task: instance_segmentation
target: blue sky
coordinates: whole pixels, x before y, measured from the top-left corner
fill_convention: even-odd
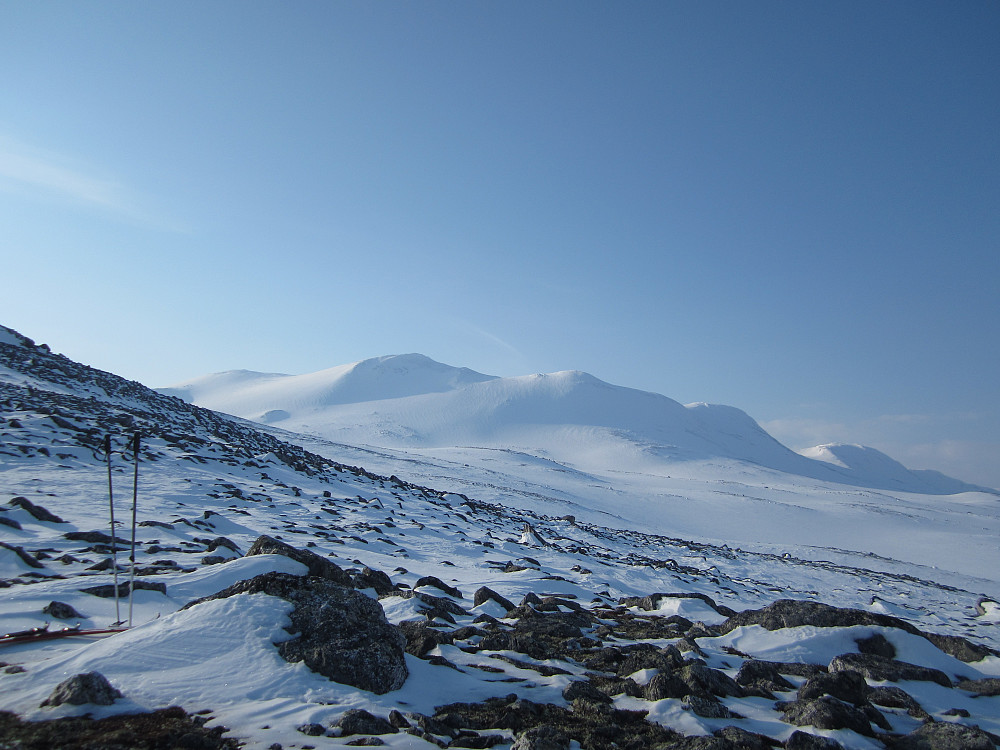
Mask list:
[[[1000,5],[994,2],[658,2],[527,2],[13,2],[0,5],[0,217],[5,271],[0,321],[77,359],[157,387],[226,368],[302,373],[381,354],[415,352],[499,376],[574,369],[681,400],[726,403],[743,408],[792,448],[833,441],[873,444],[914,468],[934,468],[1000,487],[1000,303]]]

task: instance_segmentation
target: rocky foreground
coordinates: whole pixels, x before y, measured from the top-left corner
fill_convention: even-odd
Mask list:
[[[314,553],[262,535],[246,555],[284,555],[306,566],[305,576],[269,571],[186,605],[192,610],[211,600],[262,594],[291,602],[289,639],[275,645],[282,658],[340,683],[382,696],[400,688],[408,679],[407,653],[447,671],[493,673],[513,685],[529,678],[510,676],[505,667],[546,677],[567,676],[560,703],[532,701],[514,694],[438,706],[433,714],[391,710],[385,715],[352,708],[331,725],[310,722],[299,727],[305,749],[326,738],[348,745],[401,745],[396,735],[406,735],[418,746],[531,750],[629,748],[748,750],[782,747],[792,750],[869,746],[905,749],[995,748],[1000,738],[978,727],[972,707],[995,720],[1000,678],[973,678],[897,658],[896,637],[925,640],[928,653],[944,654],[970,666],[997,653],[960,637],[925,633],[903,620],[888,615],[806,601],[780,600],[760,609],[735,612],[700,594],[658,593],[611,602],[598,597],[586,604],[564,597],[528,594],[517,605],[485,586],[470,596],[430,575],[408,586],[370,568],[347,570]],[[0,746],[6,748],[234,748],[240,744],[220,727],[205,729],[206,716],[190,716],[177,707],[146,714],[24,722],[11,714],[0,714]],[[767,631],[828,629],[869,634],[852,640],[855,647],[823,663],[768,661],[725,644],[724,636],[755,626]],[[65,680],[45,702],[109,705],[124,696],[101,675],[95,671]],[[666,703],[720,725],[710,735],[684,736],[639,707]],[[715,625],[657,613],[664,600],[694,597],[724,618]],[[747,728],[750,718],[769,707],[794,729],[783,741]],[[390,624],[378,603],[409,600],[423,616]],[[934,705],[923,705],[914,688],[932,687]],[[854,745],[854,737],[879,744]]]

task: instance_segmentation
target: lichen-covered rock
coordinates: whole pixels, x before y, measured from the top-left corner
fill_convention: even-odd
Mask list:
[[[52,617],[65,620],[70,619],[83,619],[84,616],[75,610],[72,606],[62,602],[56,601],[52,601],[43,608],[42,612]]]
[[[335,681],[380,694],[401,688],[408,675],[404,653],[406,640],[399,628],[387,622],[382,608],[376,600],[325,578],[296,576],[272,572],[236,584],[214,595],[189,603],[185,608],[192,607],[203,601],[228,597],[245,593],[263,593],[285,599],[295,605],[290,616],[292,638],[277,644],[278,652],[289,662],[302,661],[310,669]]]
[[[796,730],[787,740],[784,745],[785,750],[843,750],[843,746],[837,740]]]
[[[93,671],[71,677],[59,684],[48,697],[42,702],[41,706],[58,706],[63,704],[80,705],[90,704],[99,705],[112,705],[115,700],[122,697],[122,693],[112,686],[106,678],[98,672]]]
[[[799,726],[812,726],[822,729],[850,729],[864,736],[875,736],[866,713],[825,694],[816,700],[778,704],[778,709],[784,713],[784,719],[790,723]]]
[[[266,535],[260,535],[251,546],[247,553],[247,557],[265,554],[279,554],[290,558],[307,566],[309,575],[330,580],[344,587],[352,588],[353,584],[349,575],[341,568],[331,561],[318,555],[312,551],[299,549]]]
[[[866,638],[860,638],[855,640],[860,653],[872,654],[891,659],[896,657],[896,650],[892,643],[880,633],[876,633]]]
[[[595,687],[589,681],[583,680],[576,680],[571,682],[563,689],[562,694],[563,698],[570,702],[577,700],[587,700],[600,703],[611,703],[612,699]]]
[[[905,709],[910,716],[920,719],[928,719],[929,715],[912,696],[897,686],[879,686],[871,689],[868,695],[868,700],[872,705],[894,708]]]
[[[976,727],[946,722],[930,722],[911,733],[899,738],[885,738],[886,746],[892,750],[995,750],[995,744],[987,733]]]
[[[524,731],[517,736],[510,750],[570,750],[570,739],[559,730],[549,725],[543,725]]]
[[[1000,678],[985,678],[974,680],[963,680],[956,685],[960,689],[975,693],[982,696],[1000,696]]]
[[[690,664],[677,671],[676,675],[688,685],[692,694],[703,696],[711,695],[723,697],[730,696],[745,697],[745,691],[734,680],[724,673],[701,664]]]
[[[492,600],[508,611],[514,610],[515,606],[511,601],[489,588],[484,586],[478,589],[474,594],[473,602],[475,606],[479,606],[487,601]]]
[[[390,595],[396,591],[396,586],[392,582],[388,575],[382,571],[372,569],[368,567],[363,567],[361,571],[353,575],[352,579],[354,587],[359,590],[368,589],[373,589],[379,597]]]
[[[946,687],[951,687],[951,681],[945,673],[939,670],[870,654],[848,653],[835,657],[830,663],[829,672],[855,671],[874,681],[888,681],[895,682],[900,680],[931,681]]]
[[[394,734],[400,731],[391,722],[362,709],[350,709],[342,716],[337,725],[341,729],[341,736],[362,735],[377,735]]]
[[[859,706],[865,703],[871,690],[863,676],[858,672],[851,670],[835,672],[817,675],[808,679],[799,689],[797,693],[797,701],[808,701],[824,695],[830,695],[842,701]]]
[[[808,625],[816,627],[848,627],[858,625],[872,625],[897,628],[916,635],[922,634],[918,629],[903,620],[883,614],[854,609],[839,608],[817,602],[785,599],[776,601],[759,610],[746,610],[730,617],[718,627],[723,634],[741,626],[760,625],[767,630],[774,630]]]

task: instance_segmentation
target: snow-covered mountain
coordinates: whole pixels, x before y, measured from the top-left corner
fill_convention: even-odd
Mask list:
[[[1,745],[15,747],[235,748],[331,748],[360,744],[407,748],[542,747],[601,749],[612,747],[736,750],[752,747],[879,749],[885,747],[990,747],[1000,727],[996,693],[1000,567],[977,539],[998,535],[995,497],[975,493],[948,497],[876,492],[786,475],[713,453],[683,462],[689,469],[670,498],[649,490],[645,475],[620,494],[607,480],[543,456],[496,448],[382,448],[337,444],[227,417],[69,360],[5,328],[0,328],[0,517],[0,635],[49,624],[53,639],[0,637]],[[782,552],[754,547],[689,538],[655,531],[695,507],[705,530],[726,528],[748,506],[774,523]],[[552,400],[559,391],[590,404],[589,388],[619,390],[578,374],[548,376],[543,397],[527,378],[523,384],[562,434],[614,431],[606,425],[567,428]],[[810,515],[835,539],[841,526],[866,526],[883,516],[883,546],[866,537],[874,552],[810,548]],[[492,384],[496,379],[438,368],[420,387],[446,393]],[[127,554],[133,486],[138,486],[134,592],[117,602],[107,595],[133,575]],[[918,562],[887,556],[893,537],[910,537]],[[120,632],[65,636],[57,626],[102,630],[122,618],[134,625]],[[111,685],[81,698],[74,688],[97,681],[96,671]],[[648,394],[655,407],[685,415],[714,412],[669,405]],[[117,568],[108,523],[109,505],[117,509]],[[925,563],[936,547],[953,557],[940,569]],[[140,433],[139,485],[130,438]]]
[[[822,446],[799,455],[780,444],[743,411],[732,407],[700,403],[683,405],[662,395],[609,384],[578,370],[503,379],[441,364],[417,353],[376,358],[298,376],[237,371],[209,375],[159,390],[211,409],[338,442],[396,448],[493,447],[542,454],[595,471],[608,466],[667,473],[680,462],[728,459],[809,478],[877,489],[946,494],[987,490],[934,472],[912,471],[870,447]]]

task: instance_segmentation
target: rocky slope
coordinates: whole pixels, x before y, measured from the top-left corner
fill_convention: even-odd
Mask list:
[[[0,683],[8,713],[0,715],[0,742],[12,747],[48,747],[56,735],[64,747],[182,747],[321,748],[363,744],[395,747],[640,748],[994,747],[1000,730],[1000,691],[996,604],[979,592],[940,582],[925,570],[889,572],[759,553],[593,524],[376,475],[314,454],[255,428],[68,360],[7,332],[0,339],[0,502],[0,622],[3,632],[70,626],[98,630],[131,616],[133,627],[119,632],[3,644]],[[134,585],[130,562],[134,432],[141,433]],[[105,435],[111,435],[110,467],[118,524],[113,543],[108,522],[108,457],[103,450]],[[78,693],[68,679],[97,672],[108,684],[104,692]],[[121,601],[114,600],[116,563]]]

